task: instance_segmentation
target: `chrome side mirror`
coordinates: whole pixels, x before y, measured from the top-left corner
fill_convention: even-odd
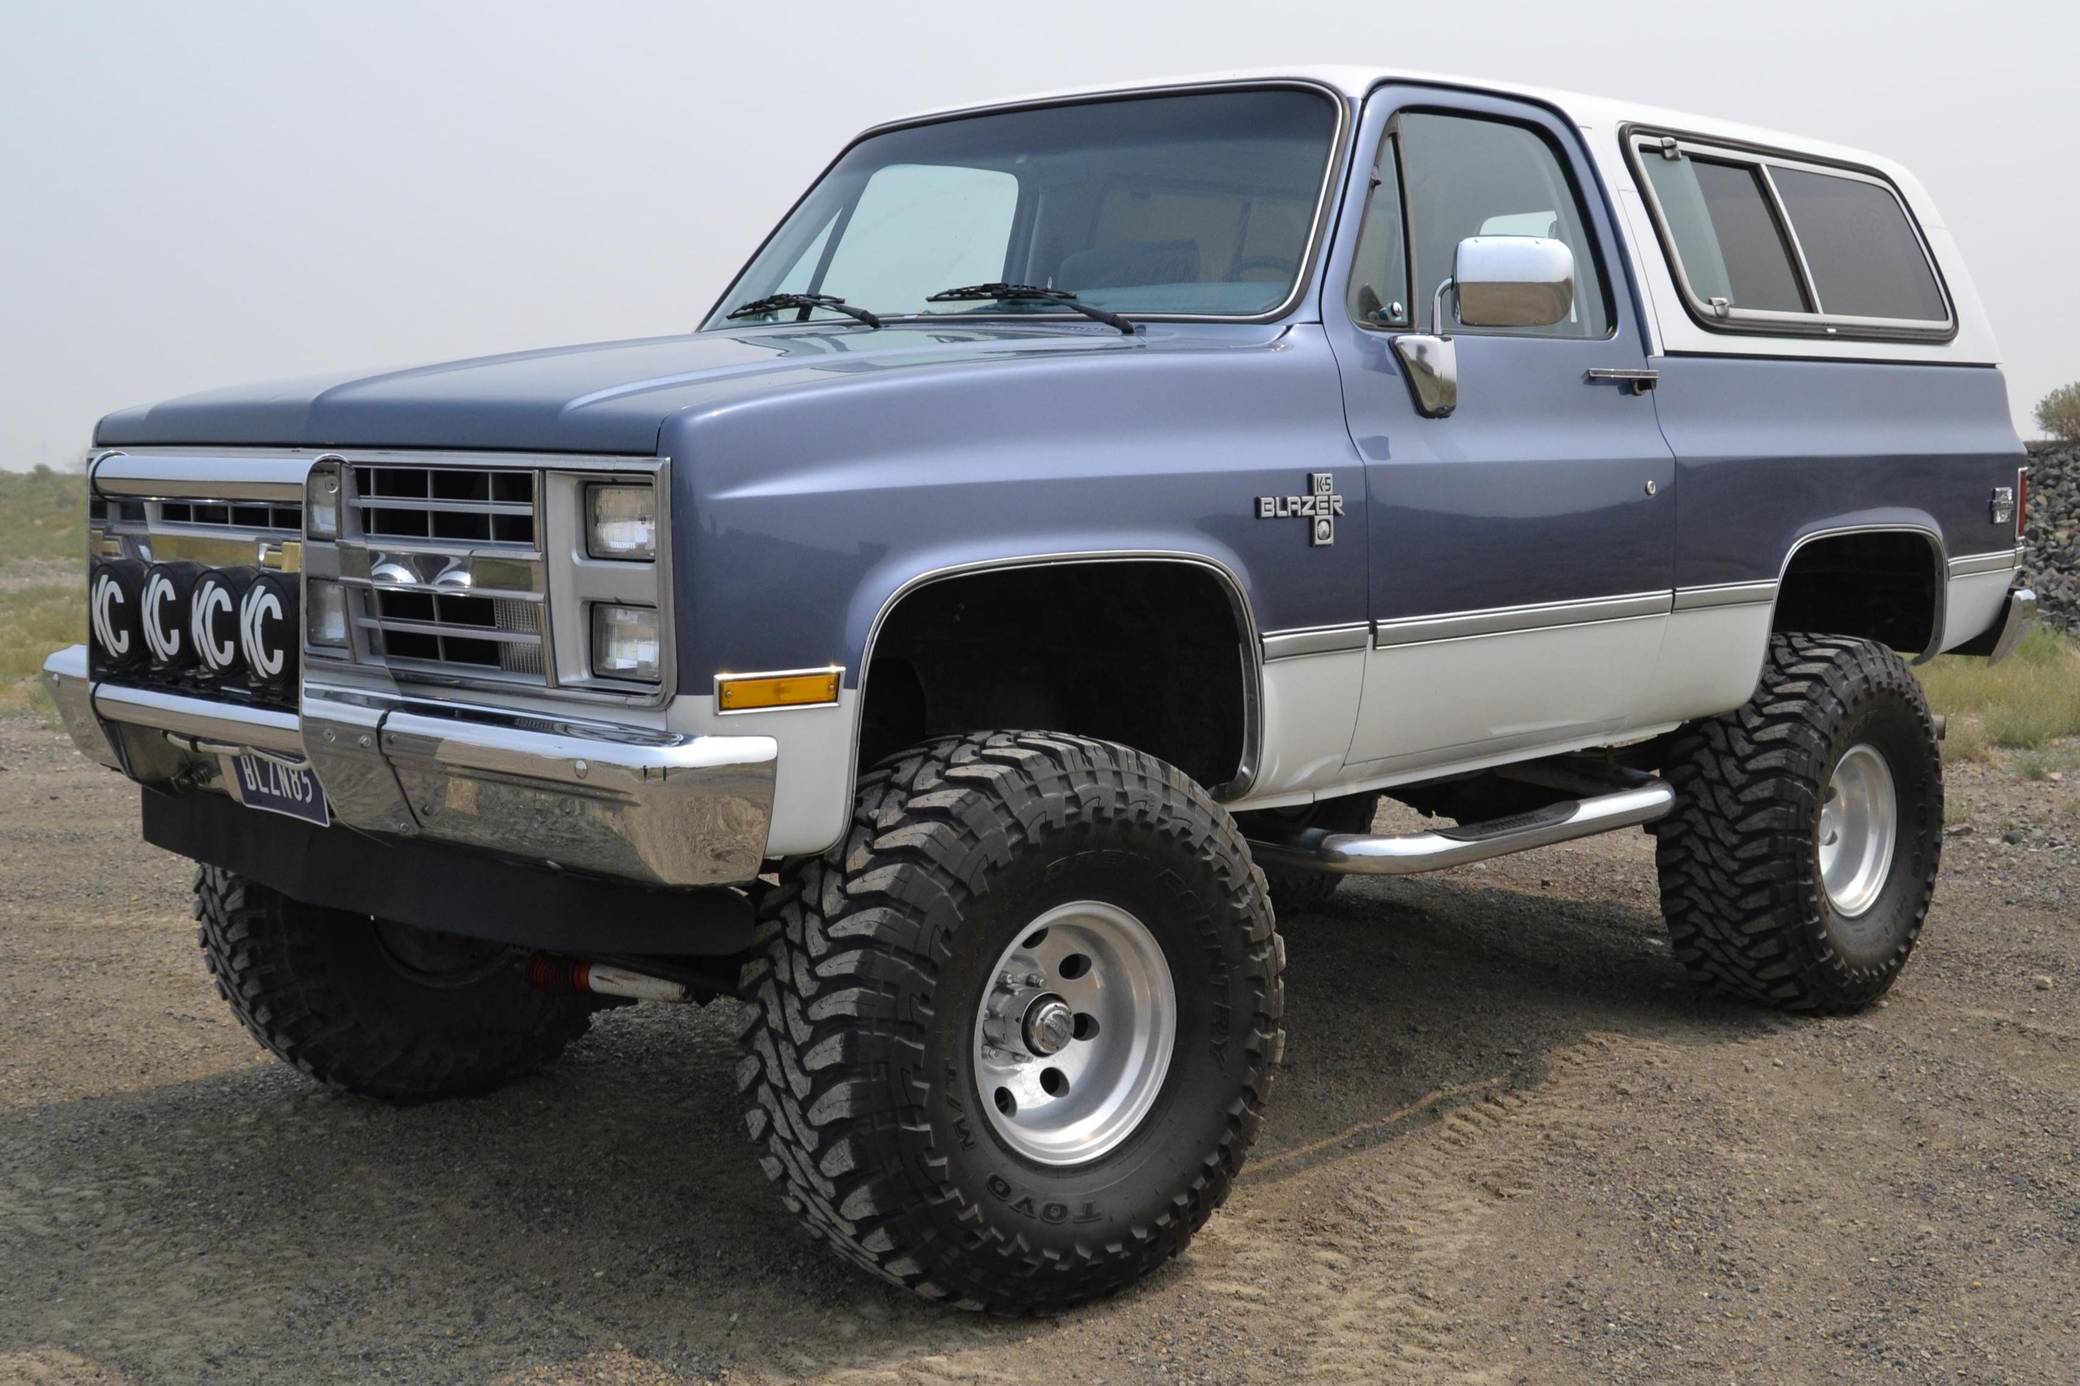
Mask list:
[[[1406,372],[1416,407],[1424,417],[1443,418],[1455,411],[1458,393],[1455,343],[1447,332],[1446,297],[1456,300],[1458,324],[1470,327],[1545,327],[1565,320],[1573,308],[1575,267],[1572,252],[1563,242],[1546,237],[1480,236],[1462,239],[1456,248],[1453,275],[1438,286],[1433,301],[1429,333],[1400,335],[1391,340]]]
[[[1417,409],[1424,417],[1439,418],[1448,416],[1456,409],[1457,396],[1456,343],[1449,337],[1424,334],[1404,334],[1392,338],[1393,348],[1403,364]]]
[[[1567,319],[1574,302],[1575,263],[1571,250],[1561,241],[1544,237],[1479,236],[1463,239],[1457,246],[1450,288],[1457,303],[1459,323],[1469,327],[1546,327]],[[1433,319],[1433,331],[1443,331],[1441,314]],[[1436,306],[1441,311],[1444,291],[1441,286]]]

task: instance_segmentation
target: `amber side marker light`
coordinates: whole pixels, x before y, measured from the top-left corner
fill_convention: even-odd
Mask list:
[[[778,708],[829,705],[838,701],[842,669],[831,669],[748,676],[722,676],[717,678],[717,709],[721,712],[739,712]]]

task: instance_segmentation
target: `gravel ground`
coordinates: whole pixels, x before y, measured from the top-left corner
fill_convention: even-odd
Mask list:
[[[616,1011],[551,1072],[489,1099],[399,1112],[324,1093],[259,1053],[211,990],[194,947],[185,864],[136,842],[132,792],[30,718],[0,723],[0,1379],[44,1382],[405,1380],[415,1382],[1142,1381],[2080,1381],[2080,776],[2030,785],[2001,763],[1954,770],[1944,879],[1921,952],[1888,1002],[1862,1017],[1794,1023],[1699,996],[1671,963],[1654,907],[1648,839],[1633,833],[1410,881],[1353,883],[1323,912],[1288,918],[1290,1060],[1255,1160],[1190,1254],[1120,1299],[1048,1322],[996,1322],[929,1308],[848,1270],[801,1238],[755,1168],[731,1095],[733,1006]]]

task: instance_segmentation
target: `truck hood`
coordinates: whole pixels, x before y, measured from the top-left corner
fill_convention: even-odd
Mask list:
[[[622,341],[501,355],[344,378],[306,379],[197,394],[108,415],[95,432],[97,446],[174,445],[265,446],[308,448],[399,447],[654,455],[663,421],[684,410],[715,410],[762,395],[892,372],[925,371],[1067,353],[1193,349],[1216,345],[1199,331],[1155,326],[1131,339],[1102,324],[895,324],[881,330],[820,324]],[[1217,344],[1232,347],[1271,339],[1278,328],[1226,328]]]

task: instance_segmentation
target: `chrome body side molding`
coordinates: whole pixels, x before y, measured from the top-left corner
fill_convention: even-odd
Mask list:
[[[1266,662],[1284,659],[1365,649],[1371,641],[1372,627],[1369,623],[1361,622],[1341,625],[1270,633],[1263,637],[1263,656]]]
[[[1379,622],[1375,628],[1375,647],[1384,648],[1398,645],[1460,639],[1558,627],[1664,616],[1671,610],[1672,592],[1656,591],[1584,600],[1466,611]]]
[[[2024,560],[2024,551],[2020,546],[2012,550],[2003,550],[1990,553],[1969,555],[1948,559],[1948,574],[1953,578],[1985,573],[2008,572],[2020,566]]]
[[[1674,594],[1673,610],[1682,611],[1725,606],[1766,605],[1774,602],[1780,585],[1775,580],[1707,585],[1677,589]]]

